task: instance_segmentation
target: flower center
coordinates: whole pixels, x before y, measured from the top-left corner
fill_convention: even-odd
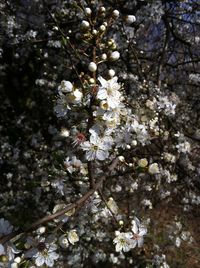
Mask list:
[[[45,243],[41,242],[40,242],[37,247],[39,251],[43,251],[47,248],[46,247]]]

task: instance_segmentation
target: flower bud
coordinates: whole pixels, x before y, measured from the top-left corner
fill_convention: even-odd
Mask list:
[[[111,68],[108,72],[108,73],[110,77],[114,77],[115,73],[116,72],[112,69]]]
[[[113,44],[113,43],[110,39],[108,42],[108,46],[112,46]]]
[[[83,20],[81,24],[82,27],[85,28],[89,28],[90,25],[88,21],[84,20]]]
[[[87,15],[91,15],[92,12],[90,8],[88,7],[85,8],[85,12]]]
[[[111,53],[110,58],[112,61],[116,61],[117,60],[120,58],[120,53],[117,51],[115,51]]]
[[[100,29],[100,31],[104,32],[106,29],[105,25],[102,24],[99,29]]]
[[[41,234],[45,233],[46,229],[44,226],[39,227],[36,231],[38,233],[36,234]]]
[[[149,165],[148,171],[151,175],[156,174],[158,174],[160,172],[159,169],[158,164],[156,163],[152,163],[154,164]]]
[[[97,66],[94,62],[90,62],[89,67],[88,65],[88,69],[92,72],[95,72],[97,70]]]
[[[13,260],[18,264],[21,262],[21,258],[19,257],[17,257]]]
[[[93,35],[97,35],[98,31],[94,29],[92,32]]]
[[[103,60],[106,60],[107,58],[107,56],[104,52],[101,56],[102,61]]]
[[[70,133],[68,129],[63,128],[61,131],[61,136],[64,137],[69,137],[70,135]]]
[[[105,7],[101,6],[103,7],[100,7],[100,12],[104,13],[106,11]]]
[[[136,21],[136,17],[133,15],[130,15],[126,16],[125,22],[128,24],[131,24]]]
[[[118,155],[118,158],[120,162],[124,162],[125,160],[124,156],[120,155],[119,157]]]
[[[119,16],[119,11],[118,10],[114,10],[112,14],[114,18],[118,18]]]
[[[142,167],[143,168],[147,166],[148,164],[148,160],[145,158],[143,158],[139,160],[138,163],[139,167]]]
[[[92,78],[90,78],[89,81],[90,84],[95,84],[95,80]]]
[[[134,140],[130,143],[134,146],[138,145],[137,144],[137,141],[135,140]]]
[[[113,43],[111,47],[112,50],[115,50],[117,47],[116,43]]]

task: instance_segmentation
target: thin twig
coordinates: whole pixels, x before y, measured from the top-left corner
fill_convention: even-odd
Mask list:
[[[0,240],[0,244],[4,244],[15,237],[22,234],[27,233],[34,230],[39,226],[55,219],[63,215],[69,211],[75,208],[79,208],[83,206],[85,203],[94,193],[96,191],[100,188],[103,182],[106,178],[106,176],[102,176],[95,181],[99,181],[94,185],[93,189],[91,189],[84,195],[79,199],[73,203],[69,205],[65,208],[53,214],[45,216],[45,217],[36,221],[29,227],[23,231],[22,230],[16,231],[13,232],[7,235],[2,237]],[[114,170],[118,163],[118,159],[113,160],[113,161],[108,168],[108,175]]]

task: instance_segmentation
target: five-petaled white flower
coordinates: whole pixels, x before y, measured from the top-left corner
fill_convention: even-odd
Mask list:
[[[102,100],[106,100],[108,107],[109,108],[113,109],[117,107],[120,103],[121,96],[122,96],[120,92],[119,93],[120,85],[121,84],[117,83],[118,78],[116,76],[109,80],[105,80],[104,78],[100,77],[97,79],[99,80],[101,84],[99,87],[99,89],[97,95],[97,99]]]
[[[57,250],[57,246],[54,243],[53,239],[51,237],[45,238],[41,237],[40,236],[39,241],[37,241],[29,236],[27,239],[27,244],[34,247],[31,247],[25,254],[25,258],[34,258],[36,266],[43,266],[44,264],[49,267],[53,267],[54,265],[54,261],[58,259],[60,257],[59,256],[55,251]]]
[[[77,230],[70,230],[67,237],[68,237],[69,242],[73,245],[75,245],[73,244],[79,241],[79,239],[78,235],[76,231]]]
[[[116,244],[115,246],[116,252],[120,252],[122,251],[127,252],[131,249],[135,247],[135,240],[131,239],[133,238],[133,234],[130,232],[122,232],[116,231],[115,234],[116,234],[116,238],[113,241],[114,244]]]
[[[81,148],[85,151],[86,151],[86,159],[89,161],[97,159],[98,160],[102,161],[109,157],[109,153],[108,151],[111,147],[112,142],[112,138],[108,136],[106,136],[102,138],[100,138],[97,134],[93,133],[94,134],[90,135],[90,141],[86,141],[81,144]]]
[[[45,264],[50,267],[53,267],[54,265],[54,261],[58,259],[59,257],[59,255],[54,251],[58,248],[57,247],[55,244],[49,245],[46,244],[44,249],[42,251],[38,251],[33,257],[35,258],[35,262],[37,266],[43,266],[41,265]]]

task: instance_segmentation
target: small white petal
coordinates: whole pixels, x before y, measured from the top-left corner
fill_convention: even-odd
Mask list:
[[[107,157],[108,159],[109,153],[107,151],[99,150],[96,152],[96,156],[98,160],[102,161],[106,159]]]
[[[133,220],[132,223],[132,230],[134,234],[138,234],[138,228],[137,224],[135,220]]]
[[[36,266],[37,265],[38,266],[42,266],[44,264],[45,260],[43,256],[41,255],[39,256],[35,259]]]
[[[116,250],[116,252],[118,252],[122,251],[122,245],[119,243],[117,243],[115,248]]]
[[[97,99],[103,100],[107,98],[108,95],[106,89],[99,89],[98,93],[97,94]]]
[[[139,233],[138,234],[139,236],[143,236],[147,234],[147,228],[143,226],[140,226],[139,229]]]
[[[2,244],[0,244],[0,256],[4,254],[5,254],[4,248]]]
[[[138,247],[142,247],[144,242],[144,241],[143,237],[141,237],[137,240],[138,242]]]
[[[54,263],[54,260],[48,257],[47,257],[45,261],[46,265],[50,267],[53,267]]]

